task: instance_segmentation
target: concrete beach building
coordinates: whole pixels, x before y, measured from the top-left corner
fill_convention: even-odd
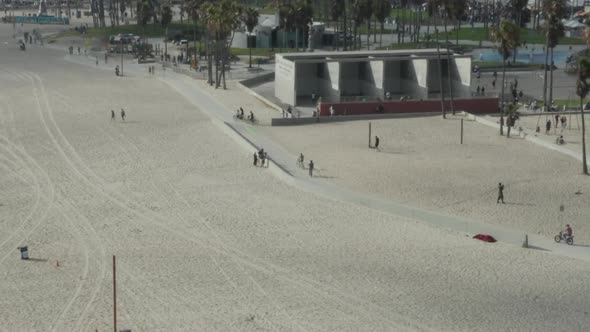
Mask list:
[[[332,52],[297,53],[277,54],[275,72],[275,96],[285,103],[298,106],[300,100],[306,103],[312,94],[321,95],[323,100],[337,102],[346,100],[350,97],[383,98],[388,91],[393,96],[409,95],[412,99],[426,99],[440,95],[438,60],[435,48],[416,50]],[[446,50],[441,50],[442,58],[443,89],[448,92],[448,73],[447,66],[451,65],[451,81],[453,85],[453,95],[458,96],[468,96],[471,77],[471,56],[452,54],[449,62],[446,55]]]
[[[395,105],[386,105],[390,102],[399,101],[402,96],[407,100],[422,102],[439,100],[441,91],[439,79],[440,72],[436,49],[419,49],[415,50],[331,52],[296,53],[276,54],[275,77],[275,96],[285,104],[294,105],[312,105],[312,95],[321,96],[322,104],[333,104],[357,102],[374,103],[383,101],[386,110]],[[454,99],[471,99],[471,56],[451,53],[449,60],[445,49],[441,49],[442,84],[445,95],[450,95],[449,73]],[[385,100],[387,95],[391,96],[390,100]]]

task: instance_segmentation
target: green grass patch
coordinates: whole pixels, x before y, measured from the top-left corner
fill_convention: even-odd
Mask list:
[[[477,64],[480,68],[497,68],[501,69],[503,64],[501,63],[503,62],[484,62],[486,61],[480,62],[474,61],[473,64]],[[542,69],[544,65],[540,64],[533,64],[527,63],[517,62],[505,67],[508,69],[514,67],[524,68],[522,67],[530,68],[535,68]]]
[[[268,56],[272,55],[276,53],[293,53],[298,51],[295,49],[281,49],[277,48],[271,49],[273,48],[252,48],[252,56]],[[249,55],[249,49],[247,48],[232,48],[230,51],[232,55],[240,56],[241,55]]]
[[[458,40],[468,40],[477,41],[481,40],[486,41],[491,41],[490,34],[492,29],[478,28],[465,27],[458,30]],[[540,44],[545,44],[545,37],[543,31],[538,31],[530,29],[521,28],[521,42]],[[561,37],[559,43],[562,45],[583,45],[584,41],[580,38],[566,37]],[[446,34],[443,32],[439,34],[439,39],[445,39],[448,34],[449,40],[457,40],[457,30],[451,30]],[[430,34],[431,38],[435,38],[435,34]]]
[[[130,33],[136,35],[143,36],[145,32],[145,37],[163,37],[165,33],[165,28],[159,24],[148,24],[144,27],[136,24],[130,24],[128,25],[122,25],[113,27],[99,28],[89,28],[86,32],[86,37],[107,37],[111,35],[116,35],[122,33]],[[168,28],[170,34],[177,32],[186,36],[192,36],[194,24],[188,20],[182,23],[177,22],[171,23]],[[60,33],[55,37],[79,36],[83,35],[72,28],[71,30]]]
[[[395,43],[390,45],[377,48],[377,50],[388,50],[411,49],[419,49],[432,48],[436,48],[436,43],[432,42],[428,43],[424,42],[414,43]],[[450,49],[464,53],[474,51],[472,50],[476,47],[472,45],[464,45],[460,44],[457,48],[455,44],[447,45],[443,43],[439,43],[441,48],[446,48],[448,45]]]
[[[390,17],[394,19],[405,20],[405,22],[407,22],[412,18],[416,17],[416,13],[411,10],[412,9],[404,8],[393,8],[390,12]],[[427,12],[421,12],[420,14],[423,20],[425,20],[429,18],[429,16]]]

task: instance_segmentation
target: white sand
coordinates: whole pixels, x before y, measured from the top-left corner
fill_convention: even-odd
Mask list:
[[[13,43],[0,47],[0,290],[0,331],[112,331],[111,255],[118,255],[119,328],[130,328],[134,331],[249,331],[260,330],[405,331],[409,330],[496,331],[500,330],[585,331],[590,324],[589,263],[499,243],[489,245],[471,239],[464,234],[436,229],[414,221],[301,192],[271,176],[268,169],[251,167],[250,152],[243,149],[211,123],[208,117],[157,79],[130,72],[125,79],[115,79],[113,73],[63,61],[63,53],[33,48],[22,54]],[[543,150],[521,148],[513,152],[490,132],[485,146],[467,146],[474,164],[436,160],[444,155],[440,144],[427,149],[411,132],[419,120],[406,120],[396,132],[412,136],[416,146],[398,137],[398,147],[391,147],[395,132],[382,125],[384,153],[378,155],[364,148],[365,142],[346,134],[337,145],[335,136],[348,127],[361,136],[363,124],[356,123],[284,129],[281,140],[300,141],[318,163],[321,174],[337,176],[328,180],[368,192],[369,174],[382,168],[384,174],[372,183],[407,179],[397,187],[417,187],[403,195],[403,201],[441,209],[476,192],[471,182],[491,171],[485,155],[504,153],[507,160],[532,159]],[[489,175],[488,183],[467,213],[488,216],[501,209],[491,202],[498,175]],[[507,176],[507,200],[532,197],[544,202],[543,195],[527,196]],[[441,198],[445,184],[461,178],[454,174],[464,174],[454,197]],[[109,110],[123,107],[127,112],[127,122],[110,121]],[[19,261],[16,246],[28,244],[34,261]],[[434,140],[443,141],[451,121],[429,131]],[[468,125],[468,137],[485,136],[486,129]],[[568,159],[547,158],[549,166],[570,167]],[[446,173],[452,180],[428,174],[450,168],[447,164],[461,169]],[[498,215],[527,207],[506,205]],[[244,95],[227,95],[222,102],[231,103]],[[381,189],[385,197],[398,198],[388,190]],[[363,163],[352,163],[345,156],[354,156]],[[433,121],[422,120],[422,128]],[[400,165],[396,172],[384,172]],[[508,166],[502,161],[496,169]]]
[[[489,127],[470,121],[464,121],[464,144],[460,146],[460,121],[456,118],[445,120],[438,117],[372,121],[372,136],[379,135],[381,153],[368,148],[368,123],[364,121],[297,127],[274,127],[268,130],[272,136],[294,153],[302,152],[309,159],[313,159],[325,180],[351,188],[431,210],[442,211],[476,220],[505,226],[552,238],[566,222],[572,223],[579,243],[589,243],[590,231],[588,196],[590,192],[590,178],[581,174],[581,163],[570,157],[517,138],[507,139]],[[498,182],[505,183],[505,205],[496,204]],[[562,203],[565,208],[563,213],[558,209]],[[578,190],[583,195],[575,195]]]

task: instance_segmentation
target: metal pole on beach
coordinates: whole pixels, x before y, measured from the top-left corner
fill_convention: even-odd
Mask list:
[[[121,76],[123,76],[123,51],[121,48]]]
[[[369,122],[369,129],[368,134],[369,132],[368,139],[369,137],[368,144],[369,148],[371,148],[371,122]]]
[[[116,257],[117,256],[113,255],[113,306],[114,312],[113,310],[114,328],[114,332],[117,332],[117,320],[116,301]]]
[[[463,129],[464,119],[461,119],[461,130],[460,143],[463,144]]]

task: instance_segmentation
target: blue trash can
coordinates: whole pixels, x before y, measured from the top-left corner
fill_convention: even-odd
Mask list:
[[[29,258],[28,247],[26,246],[18,247],[19,251],[20,250],[21,255],[21,259],[24,260],[28,260]]]

